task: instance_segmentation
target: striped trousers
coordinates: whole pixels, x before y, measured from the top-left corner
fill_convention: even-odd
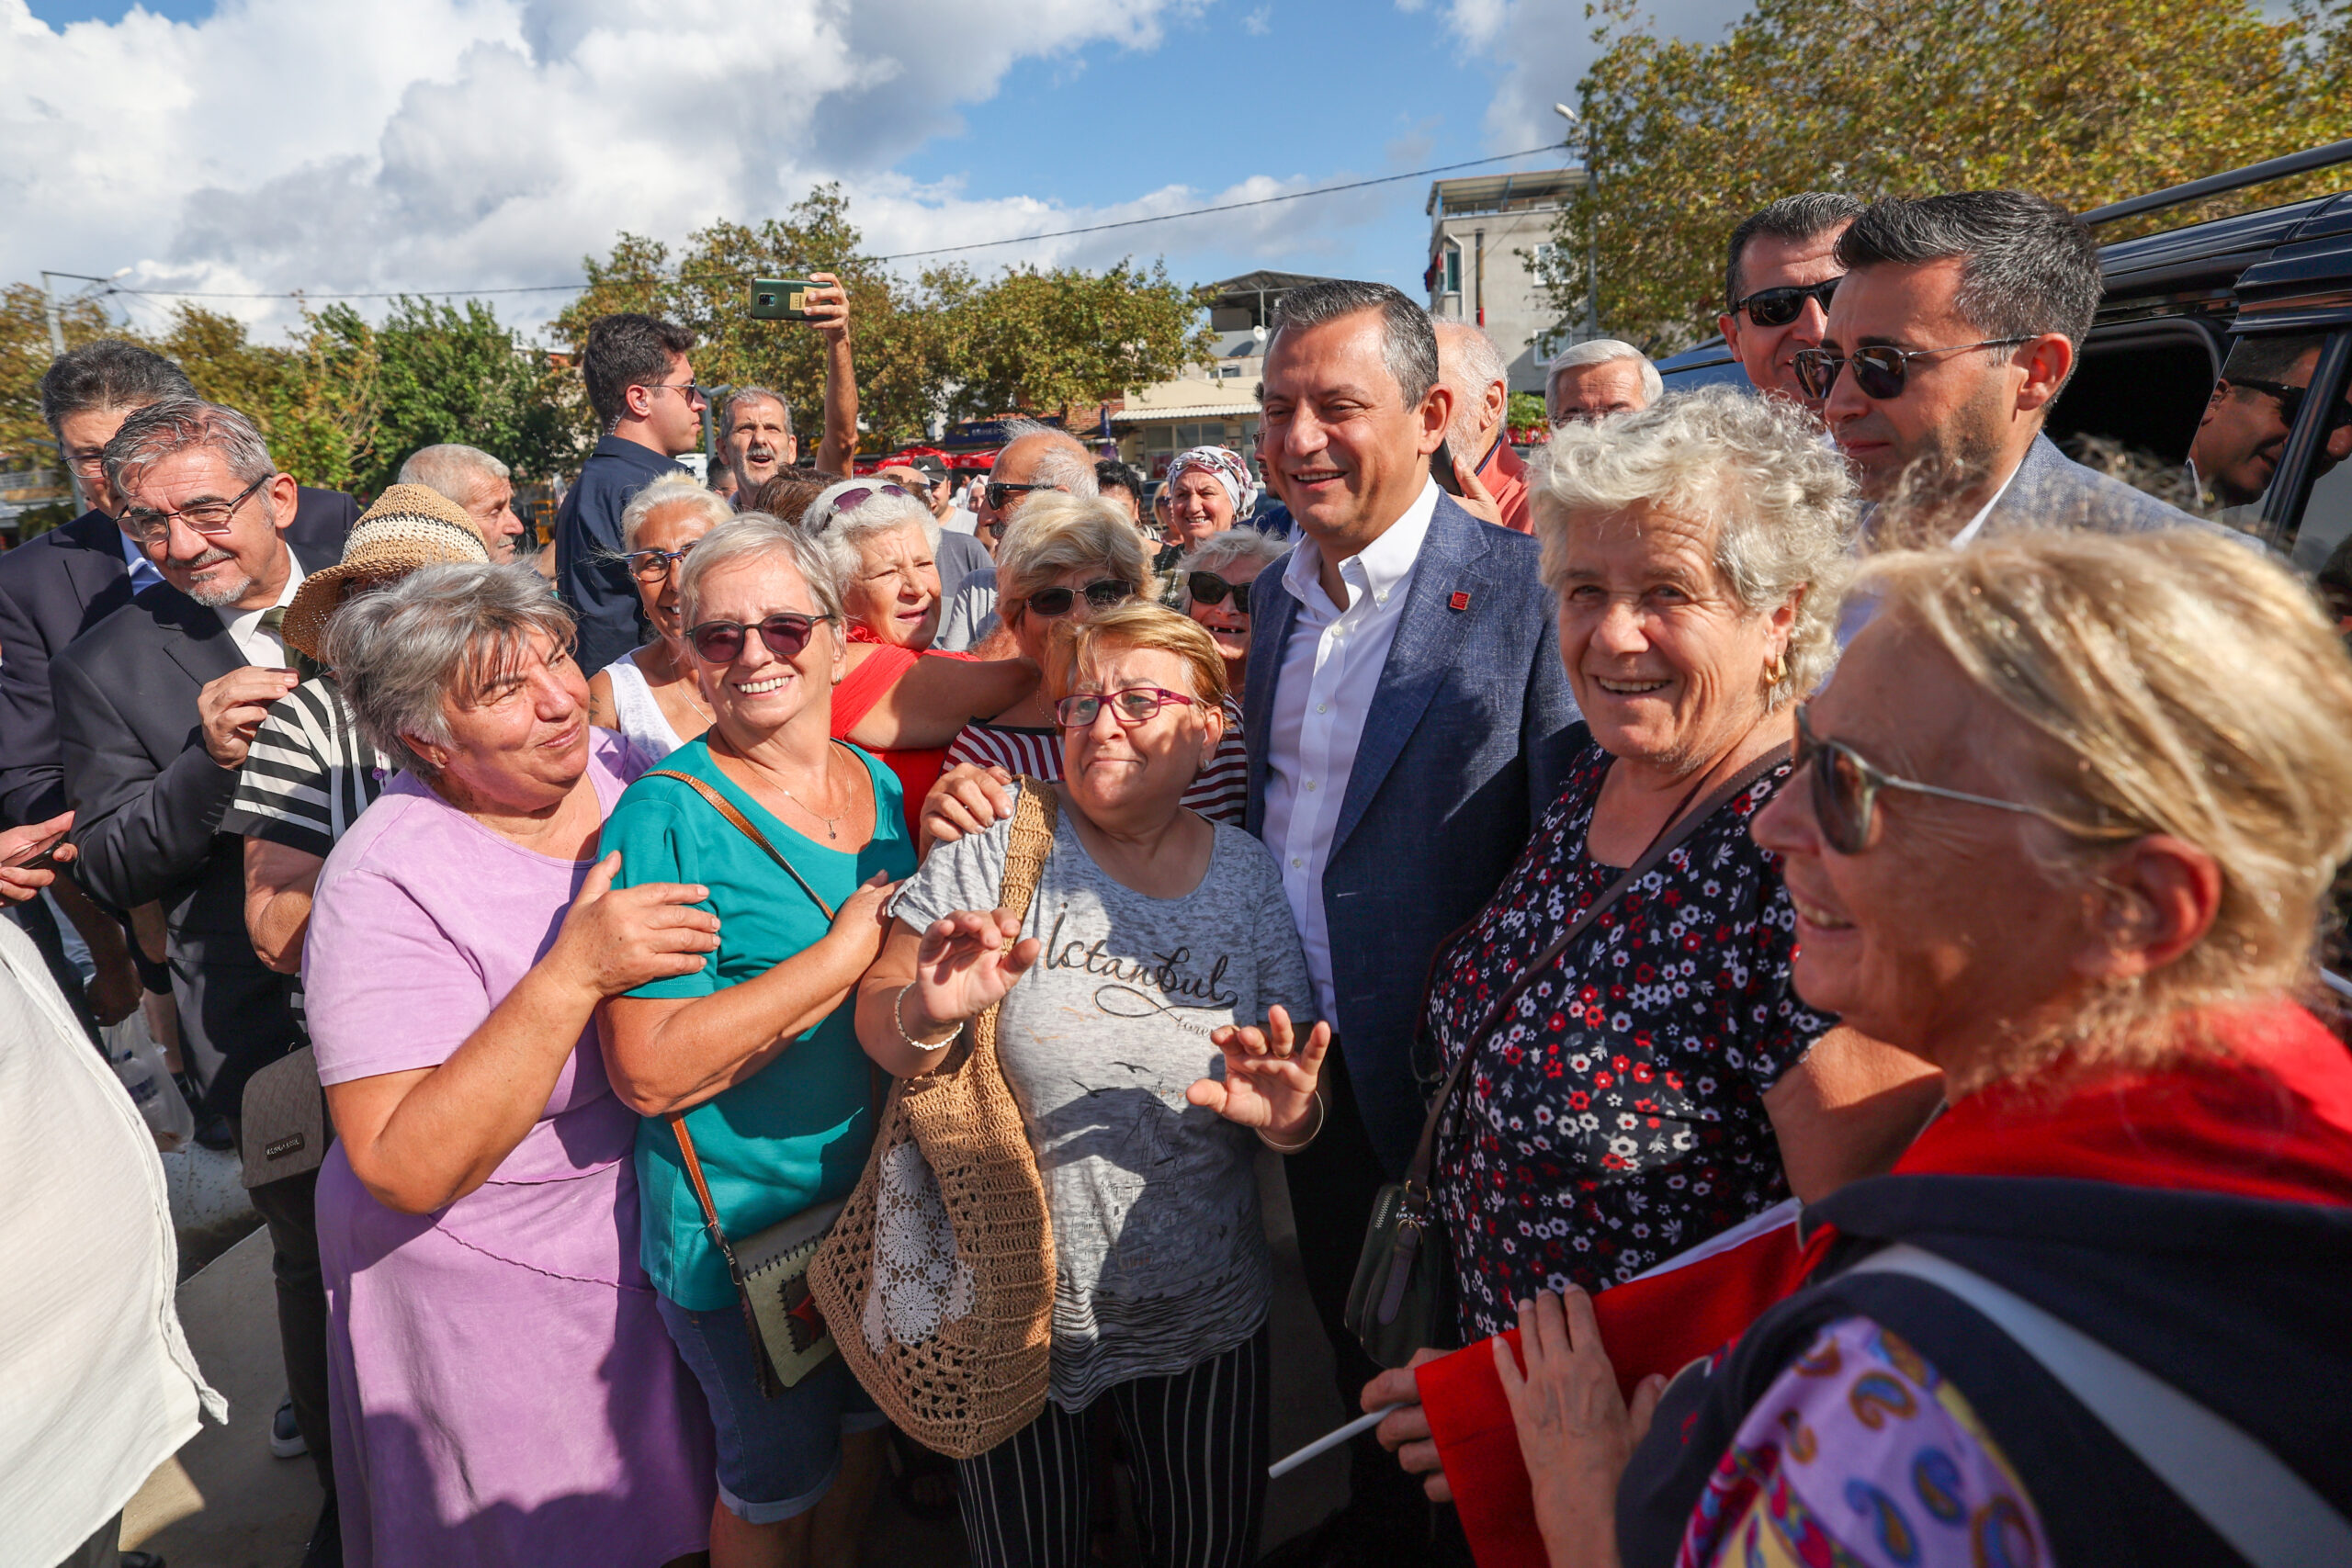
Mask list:
[[[1152,1568],[1246,1568],[1256,1560],[1268,1466],[1268,1337],[1263,1324],[1250,1339],[1175,1376],[1143,1378],[1115,1385],[1102,1396],[1113,1408],[1134,1468],[1135,1501],[1146,1563]],[[1035,1423],[984,1454],[958,1462],[961,1511],[973,1568],[1087,1568],[1093,1473],[1085,1413],[1068,1413],[1049,1401]]]

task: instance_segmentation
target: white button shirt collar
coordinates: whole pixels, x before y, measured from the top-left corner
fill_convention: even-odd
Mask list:
[[[1281,656],[1269,732],[1263,841],[1275,853],[1323,1018],[1336,1019],[1331,956],[1322,884],[1363,732],[1403,614],[1441,491],[1432,480],[1391,526],[1362,552],[1337,564],[1347,604],[1335,604],[1321,584],[1321,550],[1311,537],[1303,537],[1286,568],[1283,583],[1301,606]]]
[[[277,631],[264,629],[260,624],[266,608],[239,612],[225,605],[216,608],[232,641],[251,664],[272,668],[291,667],[282,637]],[[281,608],[289,604],[306,576],[300,562],[288,549],[289,576],[276,604]]]

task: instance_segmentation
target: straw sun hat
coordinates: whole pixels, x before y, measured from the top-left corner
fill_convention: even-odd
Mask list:
[[[306,577],[288,605],[280,630],[285,642],[315,660],[325,624],[355,585],[395,579],[429,564],[487,563],[490,558],[478,525],[463,509],[431,489],[412,483],[390,486],[350,530],[341,563]]]

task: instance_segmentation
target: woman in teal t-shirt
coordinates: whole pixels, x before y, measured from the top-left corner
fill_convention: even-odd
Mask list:
[[[841,605],[817,551],[790,526],[756,514],[719,526],[696,544],[681,574],[688,660],[717,721],[706,735],[668,756],[662,767],[702,782],[755,827],[809,886],[803,887],[690,783],[649,773],[628,790],[605,824],[602,849],[623,855],[616,886],[660,881],[703,885],[720,924],[718,951],[700,973],[650,983],[605,1005],[602,1038],[614,1091],[643,1116],[636,1144],[643,1261],[673,1338],[702,1383],[716,1421],[719,1495],[711,1529],[712,1568],[778,1560],[794,1549],[825,1562],[858,1538],[880,1469],[883,1418],[836,1356],[773,1399],[761,1395],[753,1345],[723,1259],[709,1236],[668,1114],[681,1112],[728,1236],[741,1239],[854,1188],[876,1131],[873,1077],[854,1031],[854,987],[886,935],[883,898],[916,865],[895,776],[865,753],[829,739],[832,691],[843,670]]]

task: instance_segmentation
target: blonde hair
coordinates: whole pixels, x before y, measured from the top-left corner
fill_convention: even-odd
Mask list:
[[[1149,602],[1128,602],[1085,619],[1062,622],[1049,644],[1045,660],[1047,693],[1057,700],[1068,696],[1079,677],[1091,672],[1106,653],[1134,649],[1160,649],[1177,655],[1191,673],[1189,694],[1206,705],[1222,707],[1230,697],[1224,661],[1208,632],[1190,617]]]
[[[1745,611],[1765,615],[1794,598],[1797,605],[1780,678],[1770,684],[1768,712],[1813,690],[1836,660],[1837,604],[1858,536],[1859,507],[1851,477],[1810,415],[1791,401],[1710,386],[1594,423],[1571,423],[1555,429],[1530,479],[1530,503],[1544,582],[1557,593],[1566,572],[1567,535],[1577,519],[1657,509],[1715,525],[1714,565]]]
[[[2324,902],[2352,843],[2352,660],[2306,586],[2254,550],[2203,530],[2116,535],[2062,529],[1999,536],[1961,551],[1901,552],[1876,558],[1861,578],[1891,614],[1927,635],[1956,661],[1972,683],[2045,740],[2044,753],[2018,769],[2018,791],[2064,828],[2049,863],[2060,875],[2095,888],[2112,849],[2151,834],[2170,835],[2211,855],[2222,873],[2221,906],[2207,935],[2166,967],[2093,999],[2061,1040],[2023,1041],[1986,1076],[2020,1077],[2066,1049],[2087,1066],[2146,1067],[2196,1043],[2159,1022],[2185,1010],[2280,995],[2306,983]]]
[[[1030,594],[1046,585],[1049,580],[1074,568],[1100,565],[1132,586],[1139,598],[1154,598],[1158,587],[1145,551],[1145,538],[1117,503],[1101,499],[1046,492],[1033,495],[1021,508],[1001,538],[995,557],[1000,605],[1005,607],[1008,625]]]

